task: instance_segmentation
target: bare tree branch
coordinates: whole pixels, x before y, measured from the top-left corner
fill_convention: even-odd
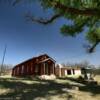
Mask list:
[[[26,17],[27,19],[33,22],[35,22],[40,23],[46,25],[53,22],[55,20],[60,17],[61,17],[61,14],[57,14],[53,15],[50,19],[46,20],[47,19],[40,19],[42,18],[38,19],[37,19],[32,16],[27,14]]]
[[[100,42],[100,41],[97,41],[97,42],[93,44],[89,49],[88,47],[88,52],[91,53],[93,53],[96,47]]]
[[[16,0],[11,4],[14,6],[23,0]]]

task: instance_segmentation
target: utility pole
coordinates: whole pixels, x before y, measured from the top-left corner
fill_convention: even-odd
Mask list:
[[[6,53],[7,47],[7,46],[6,44],[4,49],[2,61],[0,72],[0,75],[2,75],[4,62]]]

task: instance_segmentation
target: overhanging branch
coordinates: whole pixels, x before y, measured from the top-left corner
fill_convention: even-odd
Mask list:
[[[89,16],[96,16],[100,17],[100,9],[94,8],[87,8],[81,9],[70,7],[67,6],[55,0],[50,0],[49,4],[50,2],[51,4],[54,8],[62,9],[65,13],[66,12],[72,14],[82,15]],[[15,5],[23,0],[15,0],[13,3],[13,5]]]
[[[88,52],[91,53],[93,53],[96,47],[100,42],[100,41],[97,41],[97,42],[93,44],[89,49],[88,47]]]
[[[26,18],[31,21],[34,22],[40,23],[45,25],[51,23],[58,18],[61,17],[61,14],[57,14],[53,15],[50,19],[46,20],[47,19],[40,19],[42,18],[38,19],[37,19],[30,15],[26,15]]]
[[[14,6],[22,1],[23,0],[16,0],[12,2],[12,6]]]
[[[99,10],[95,8],[87,8],[81,9],[70,7],[68,7],[64,5],[59,2],[52,0],[51,0],[51,4],[56,8],[61,9],[66,13],[66,12],[72,14],[82,15],[89,16],[96,16],[100,17],[100,10]]]

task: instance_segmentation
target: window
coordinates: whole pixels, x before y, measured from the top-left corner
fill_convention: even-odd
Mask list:
[[[13,75],[15,75],[15,68],[13,71]]]
[[[35,73],[39,73],[38,72],[39,69],[37,64],[35,67]]]
[[[36,59],[36,62],[38,62],[38,59]]]
[[[19,66],[17,69],[17,76],[19,73]]]
[[[71,75],[71,70],[67,70],[67,74],[70,75]]]
[[[27,67],[27,74],[29,71],[29,66],[27,64],[26,69]]]
[[[45,63],[45,74],[49,75],[47,74],[49,74],[48,69],[48,63]]]
[[[22,68],[21,73],[24,73],[24,65],[22,65]]]
[[[31,73],[33,71],[33,67],[31,65]]]

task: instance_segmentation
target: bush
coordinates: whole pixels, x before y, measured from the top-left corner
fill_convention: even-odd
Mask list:
[[[79,75],[78,80],[83,81],[84,81],[84,80],[83,76],[80,76]]]

